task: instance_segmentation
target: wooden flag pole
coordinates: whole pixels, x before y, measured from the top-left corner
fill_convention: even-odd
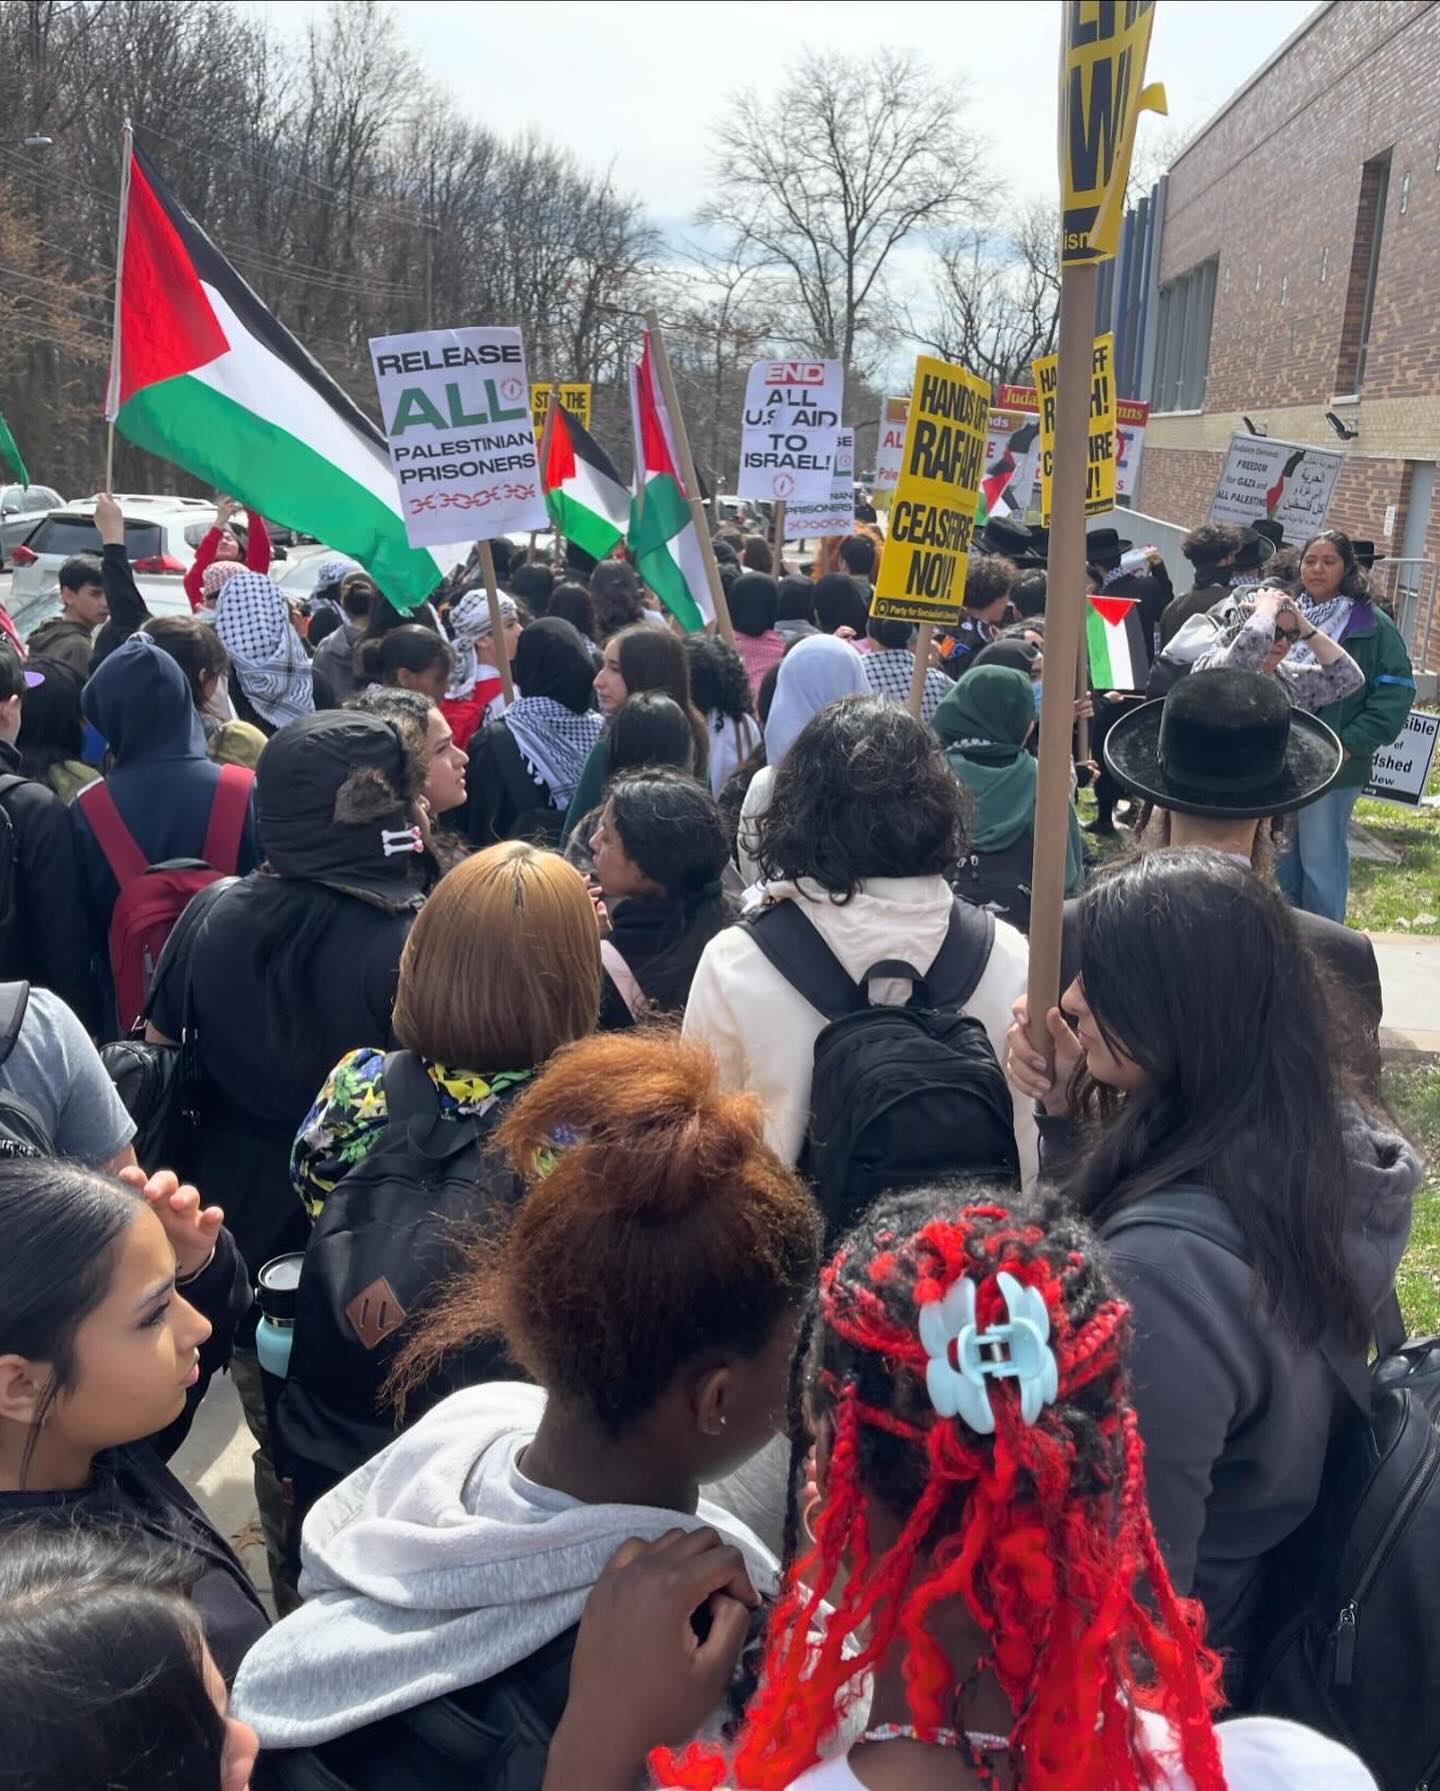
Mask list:
[[[1077,699],[1082,699],[1088,695],[1089,682],[1087,641],[1084,623],[1084,611],[1082,611],[1082,622],[1078,638],[1076,692]],[[1076,746],[1075,755],[1077,762],[1084,763],[1090,760],[1090,720],[1082,715],[1077,719],[1075,736]],[[1085,610],[1088,610],[1088,594],[1084,600]]]
[[[777,579],[782,576],[783,556],[785,533],[786,501],[781,499],[776,501],[772,521],[773,539],[772,550],[774,563],[773,574]]]
[[[114,481],[115,418],[120,405],[122,287],[133,149],[133,130],[128,117],[122,127],[122,161],[117,228],[117,241],[113,304],[112,351],[106,403],[107,436],[104,490],[113,495]]]
[[[1072,730],[1057,722],[1073,706],[1085,598],[1085,502],[1090,389],[1098,263],[1082,262],[1065,265],[1061,283],[1053,479],[1047,581],[1046,632],[1041,709],[1056,720],[1041,729],[1034,834],[1027,999],[1029,1038],[1037,1050],[1052,1055],[1046,1015],[1058,1000],[1061,952]]]
[[[914,666],[907,705],[909,712],[919,720],[922,716],[922,707],[934,625],[928,623],[919,625],[914,652]]]
[[[514,701],[514,688],[499,599],[499,592],[491,542],[487,539],[478,543],[479,561],[485,585],[492,628],[496,666],[500,673],[504,701],[507,707]]]
[[[699,485],[676,389],[657,313],[649,310],[645,316],[655,360],[655,366],[671,427],[685,485],[689,512],[695,528],[712,600],[718,634],[729,644],[734,644],[734,632],[702,502],[699,496]]]

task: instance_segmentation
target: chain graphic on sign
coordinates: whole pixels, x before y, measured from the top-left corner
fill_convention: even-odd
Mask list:
[[[528,501],[536,496],[536,485],[501,483],[491,487],[469,492],[430,493],[410,499],[410,514],[435,513],[450,508],[463,510],[482,509],[496,501]]]

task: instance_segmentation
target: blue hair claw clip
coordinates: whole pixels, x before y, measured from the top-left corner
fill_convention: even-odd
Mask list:
[[[962,1276],[939,1300],[927,1303],[919,1311],[919,1336],[929,1358],[926,1379],[930,1400],[941,1417],[958,1417],[977,1434],[990,1435],[996,1427],[986,1379],[1014,1378],[1019,1382],[1021,1420],[1033,1426],[1045,1405],[1053,1403],[1058,1394],[1058,1365],[1049,1344],[1049,1315],[1042,1295],[1003,1271],[996,1277],[1009,1320],[982,1332],[976,1328],[976,1283]]]

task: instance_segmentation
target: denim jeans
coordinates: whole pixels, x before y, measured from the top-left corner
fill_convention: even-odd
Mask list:
[[[1347,906],[1349,875],[1348,825],[1360,792],[1358,788],[1336,788],[1288,817],[1286,846],[1277,860],[1275,870],[1280,890],[1294,906],[1343,924]]]

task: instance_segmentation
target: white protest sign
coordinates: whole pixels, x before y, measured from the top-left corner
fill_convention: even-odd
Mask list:
[[[1003,515],[1008,510],[1023,516],[1039,477],[1040,442],[1038,422],[1034,416],[1021,412],[992,412],[987,429],[984,478],[982,488],[988,506]],[[996,495],[991,497],[992,486]]]
[[[1370,780],[1363,791],[1366,796],[1416,806],[1422,798],[1436,750],[1437,736],[1440,732],[1440,716],[1412,709],[1405,727],[1395,742],[1375,751]]]
[[[908,398],[888,397],[884,399],[878,434],[873,491],[878,492],[892,491],[897,484],[902,468],[904,440],[909,404]]]
[[[854,529],[854,482],[853,477],[855,435],[853,429],[841,429],[838,434],[831,494],[824,503],[808,504],[787,503],[785,525],[787,537],[793,541],[805,538],[849,535]]]
[[[458,535],[487,540],[512,531],[544,530],[550,527],[541,489],[522,339],[518,328],[462,328],[372,338],[369,344],[384,428],[397,481],[408,539],[416,547],[452,542]]]
[[[1119,398],[1117,402],[1116,483],[1116,497],[1134,498],[1138,487],[1140,466],[1150,407],[1148,403]]]
[[[752,365],[747,379],[737,490],[739,497],[802,504],[827,503],[830,499],[843,397],[842,367],[839,360],[815,361],[766,361]]]
[[[1266,518],[1279,522],[1286,543],[1301,544],[1324,526],[1345,457],[1339,452],[1237,432],[1232,435],[1207,520],[1244,526]]]

